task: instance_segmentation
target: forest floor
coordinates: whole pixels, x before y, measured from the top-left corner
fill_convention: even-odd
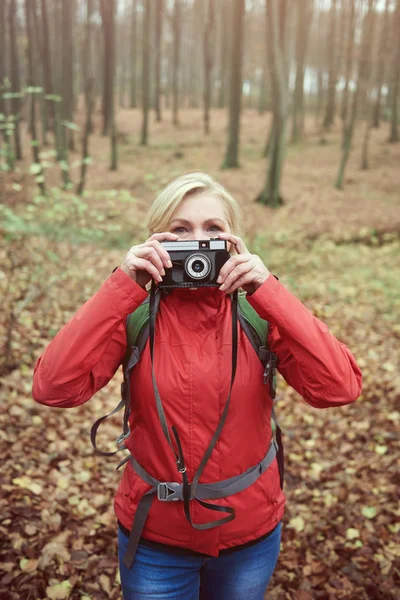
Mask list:
[[[1,452],[0,597],[12,600],[121,598],[117,559],[116,522],[112,504],[120,474],[114,470],[119,459],[95,457],[90,444],[89,429],[98,417],[109,412],[118,401],[120,379],[116,378],[90,402],[73,410],[48,409],[31,400],[32,369],[35,361],[51,338],[121,261],[132,243],[146,239],[145,213],[158,191],[175,177],[190,171],[206,171],[228,188],[242,205],[244,237],[250,249],[259,254],[273,273],[352,350],[363,372],[364,389],[357,403],[334,410],[313,410],[280,377],[276,410],[284,435],[286,508],[280,558],[267,594],[269,599],[394,600],[398,597],[400,572],[398,487],[398,440],[400,383],[398,353],[400,334],[400,144],[387,144],[388,125],[372,131],[369,170],[360,170],[361,127],[357,132],[342,191],[333,187],[340,159],[340,125],[322,139],[312,118],[308,118],[304,142],[288,146],[281,187],[285,205],[275,210],[253,202],[265,180],[267,160],[261,157],[269,126],[269,116],[247,109],[242,117],[239,170],[220,170],[225,150],[227,118],[225,111],[212,111],[210,137],[204,137],[200,110],[181,110],[181,127],[174,129],[168,113],[160,124],[151,116],[149,146],[139,147],[140,112],[120,108],[117,120],[119,135],[119,170],[109,171],[109,141],[96,133],[90,139],[91,164],[83,200],[60,192],[60,168],[48,166],[46,177],[51,194],[44,200],[35,193],[31,176],[24,174],[31,161],[27,158],[17,174],[7,174],[2,183],[5,200],[1,215],[0,270],[2,361],[0,365],[0,448]],[[99,435],[99,446],[111,451],[123,417],[112,417]],[[29,154],[29,141],[25,137],[25,155]],[[71,170],[75,181],[80,167]],[[96,132],[100,127],[100,116],[96,117]],[[79,160],[78,152],[70,160]]]

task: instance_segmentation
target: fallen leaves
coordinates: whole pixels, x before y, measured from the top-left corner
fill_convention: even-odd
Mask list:
[[[395,600],[399,553],[395,540],[400,531],[398,506],[397,473],[400,379],[398,374],[399,306],[399,278],[393,266],[399,254],[399,238],[381,236],[384,245],[370,245],[372,227],[399,223],[397,205],[378,198],[383,183],[376,169],[376,198],[370,199],[363,183],[351,185],[345,195],[333,193],[326,172],[321,176],[319,163],[325,159],[331,169],[330,147],[316,150],[308,140],[298,157],[291,157],[285,166],[285,195],[290,201],[278,212],[253,204],[259,165],[248,162],[246,168],[233,173],[214,172],[207,156],[199,159],[242,200],[245,224],[253,251],[259,254],[287,287],[350,348],[363,370],[364,386],[362,397],[353,405],[325,411],[314,410],[280,379],[277,412],[284,434],[286,463],[285,490],[288,500],[284,522],[281,554],[267,596],[274,600]],[[121,260],[121,250],[107,249],[94,243],[56,243],[37,237],[28,245],[19,245],[20,277],[7,278],[7,247],[0,241],[1,291],[9,295],[0,319],[5,319],[15,303],[27,296],[32,284],[43,291],[21,314],[12,345],[14,370],[2,371],[3,409],[0,413],[0,441],[3,461],[0,536],[6,541],[0,552],[0,596],[11,600],[55,598],[119,600],[121,596],[117,557],[116,522],[112,504],[119,478],[114,461],[93,456],[89,438],[90,427],[97,418],[113,409],[119,398],[118,376],[90,402],[72,411],[52,410],[34,403],[31,396],[33,362],[51,338]],[[170,165],[154,153],[149,157],[144,150],[137,157],[136,192],[141,198],[131,205],[127,181],[119,180],[117,193],[110,194],[100,167],[91,182],[95,189],[86,200],[98,212],[121,220],[122,229],[117,231],[118,243],[143,229],[140,221],[155,191],[171,179]],[[120,417],[108,419],[98,445],[105,448],[120,432]],[[247,126],[259,135],[259,123],[254,113],[244,116],[244,144]],[[398,159],[393,153],[393,169],[384,181],[397,190]],[[149,172],[145,160],[157,174],[153,181],[142,181],[141,172]],[[199,134],[192,128],[182,128],[185,136]],[[95,225],[106,229],[111,222],[108,218]],[[350,243],[355,233],[366,243]],[[79,220],[78,227],[87,227],[84,214]],[[310,180],[317,179],[313,192],[309,192]],[[373,186],[373,168],[367,176]],[[211,152],[219,152],[217,139]],[[55,271],[58,278],[48,285]]]
[[[34,481],[32,481],[29,477],[25,476],[21,476],[23,477],[17,477],[13,479],[12,478],[12,483],[15,485],[20,487],[24,489],[27,489],[33,492],[34,494],[39,495],[42,493],[42,487],[38,482]]]

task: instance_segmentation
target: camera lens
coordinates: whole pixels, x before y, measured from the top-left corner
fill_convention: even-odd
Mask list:
[[[200,273],[204,268],[204,264],[202,261],[198,260],[197,260],[192,263],[192,268],[196,273]]]
[[[211,270],[211,263],[209,259],[206,255],[202,254],[192,254],[186,259],[185,266],[185,270],[187,275],[193,279],[197,279],[197,280],[206,278],[210,274]]]

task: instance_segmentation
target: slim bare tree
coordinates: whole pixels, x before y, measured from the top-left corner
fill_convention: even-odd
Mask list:
[[[37,165],[35,179],[43,195],[45,196],[46,192],[43,169],[40,158],[40,154],[39,141],[37,136],[36,121],[36,103],[35,99],[36,91],[34,79],[34,65],[37,60],[37,48],[34,37],[34,17],[33,13],[36,9],[35,4],[30,0],[25,0],[25,10],[28,45],[26,50],[28,67],[27,72],[27,78],[30,101],[29,127],[32,139],[31,140],[32,153],[34,164]]]
[[[136,83],[137,75],[137,0],[132,0],[131,11],[130,41],[130,108],[137,108],[137,87]]]
[[[374,10],[374,0],[368,0],[368,11],[364,19],[362,30],[362,34],[358,65],[356,87],[352,99],[351,109],[344,127],[342,156],[337,177],[335,184],[335,188],[342,188],[345,169],[350,152],[351,146],[356,120],[360,105],[365,95],[368,84],[370,61],[370,54],[373,43],[374,29],[375,19],[373,14]]]
[[[9,22],[10,59],[11,79],[11,87],[13,94],[19,94],[21,89],[20,84],[20,71],[19,58],[16,35],[16,0],[10,0],[9,5]],[[13,96],[11,103],[11,109],[15,119],[14,126],[15,155],[17,160],[22,160],[22,148],[20,130],[21,113],[22,107],[21,99],[17,96]]]
[[[382,88],[385,75],[387,59],[388,41],[390,37],[389,32],[389,8],[392,0],[386,0],[384,13],[380,37],[379,47],[377,57],[378,62],[376,87],[377,91],[374,107],[373,118],[373,125],[375,128],[379,127],[380,119],[381,106]]]
[[[220,42],[219,49],[219,84],[218,107],[223,109],[226,105],[226,100],[228,84],[228,73],[229,53],[230,41],[229,43],[230,28],[225,25],[229,20],[229,8],[228,0],[220,0],[219,7],[219,38]]]
[[[393,22],[393,38],[392,61],[391,84],[391,116],[389,142],[392,143],[399,142],[400,138],[398,128],[398,109],[400,86],[400,17],[400,0],[396,0],[396,5]]]
[[[7,12],[6,10],[7,6],[6,2],[1,2],[0,5],[0,113],[4,115],[6,114],[6,103],[3,97],[3,94],[5,90],[5,85],[7,57],[7,45],[6,30]],[[10,10],[11,13],[11,7]]]
[[[110,134],[111,155],[110,166],[111,170],[117,170],[117,151],[114,98],[115,54],[116,56],[115,43],[115,9],[116,5],[115,0],[100,0],[100,4],[102,19],[104,38],[104,78],[103,131]]]
[[[161,68],[162,48],[163,28],[164,6],[164,0],[156,0],[155,9],[155,104],[156,118],[157,122],[161,122],[162,118],[161,103]]]
[[[41,11],[42,31],[41,56],[43,68],[43,80],[45,92],[48,96],[53,94],[52,67],[51,62],[51,55],[49,31],[48,18],[48,9],[46,0],[41,0]],[[50,124],[53,129],[54,127],[54,104],[51,100],[47,100],[47,114],[50,119]]]
[[[304,111],[304,81],[306,54],[308,45],[310,28],[312,19],[313,2],[309,0],[300,0],[297,13],[298,18],[296,44],[296,69],[295,88],[293,96],[293,110],[292,133],[291,139],[293,143],[299,142],[303,135]]]
[[[149,67],[149,58],[150,50],[149,46],[150,42],[151,14],[151,5],[149,1],[145,2],[143,20],[143,39],[142,62],[142,103],[143,113],[141,139],[141,145],[147,145],[148,129],[149,99],[150,90]]]
[[[173,123],[177,127],[179,123],[178,115],[179,97],[179,82],[180,60],[181,30],[181,0],[175,0],[173,10],[172,24],[173,32],[173,55],[172,78],[172,101]]]
[[[62,81],[61,85],[62,93],[62,113],[64,121],[68,122],[72,122],[73,116],[73,105],[74,101],[73,82],[73,57],[74,53],[73,34],[73,29],[75,0],[62,0]],[[74,146],[74,142],[72,129],[68,129],[68,133],[67,137],[70,149],[73,150]]]
[[[208,0],[207,10],[207,14],[204,27],[203,36],[204,64],[204,115],[203,119],[204,123],[204,132],[207,136],[210,132],[210,114],[211,92],[211,81],[213,64],[212,47],[214,36],[214,0]]]
[[[268,147],[268,164],[266,180],[263,190],[256,199],[261,203],[276,207],[283,203],[280,191],[280,185],[284,154],[289,100],[288,95],[288,76],[287,67],[288,45],[289,41],[287,28],[290,22],[287,17],[294,12],[294,4],[288,0],[282,0],[279,4],[273,0],[269,0],[266,13],[267,23],[271,33],[268,40],[269,55],[271,72],[272,88],[273,120]]]
[[[336,29],[337,13],[337,0],[331,0],[331,5],[329,31],[327,43],[329,50],[329,54],[328,58],[329,62],[329,77],[328,86],[327,101],[324,119],[323,126],[326,131],[330,128],[334,120],[336,94],[337,76],[337,54],[338,50]]]
[[[92,115],[94,103],[94,80],[93,53],[92,17],[94,0],[87,0],[87,6],[84,45],[84,84],[86,112],[86,118],[82,141],[82,156],[79,182],[76,188],[76,194],[82,195],[84,188],[86,179],[87,169],[89,161],[89,140],[92,129]]]
[[[242,68],[243,58],[244,26],[245,4],[244,0],[235,0],[232,4],[232,34],[230,74],[229,122],[227,150],[222,168],[239,168],[238,156],[242,92]]]
[[[345,85],[342,97],[341,116],[344,128],[347,120],[349,96],[349,86],[352,75],[355,38],[355,20],[356,15],[355,11],[356,5],[356,0],[350,0],[349,11],[347,34],[347,41],[345,53]]]

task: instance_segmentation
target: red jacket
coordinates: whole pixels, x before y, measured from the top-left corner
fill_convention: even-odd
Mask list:
[[[175,425],[180,435],[190,482],[217,427],[229,390],[231,370],[231,308],[229,298],[217,288],[203,288],[196,291],[177,289],[160,302],[155,341],[155,373],[169,426]],[[146,299],[147,293],[118,268],[104,283],[96,294],[82,306],[68,324],[64,326],[37,361],[33,384],[33,397],[40,403],[56,407],[75,407],[87,401],[112,378],[124,358],[126,347],[125,318]],[[274,277],[270,276],[248,300],[262,318],[270,322],[269,346],[278,356],[280,373],[312,407],[321,408],[348,404],[356,400],[361,391],[362,375],[350,351],[329,332],[327,326],[318,319]],[[154,500],[142,534],[147,539],[217,556],[221,549],[243,544],[259,537],[271,530],[283,516],[285,497],[280,488],[276,459],[255,483],[240,493],[213,502],[235,507],[236,520],[210,530],[200,531],[193,529],[185,517],[182,502],[164,503]],[[271,440],[270,416],[272,404],[268,387],[263,382],[263,366],[239,324],[238,362],[229,411],[223,430],[200,479],[201,483],[220,481],[240,474],[263,458]],[[180,481],[171,451],[163,435],[157,413],[153,390],[149,346],[148,342],[131,377],[131,395],[130,436],[126,444],[140,464],[153,476],[162,481]],[[127,462],[114,502],[116,516],[130,530],[137,505],[143,494],[150,489]],[[216,515],[191,501],[191,517],[196,523],[214,520]]]

